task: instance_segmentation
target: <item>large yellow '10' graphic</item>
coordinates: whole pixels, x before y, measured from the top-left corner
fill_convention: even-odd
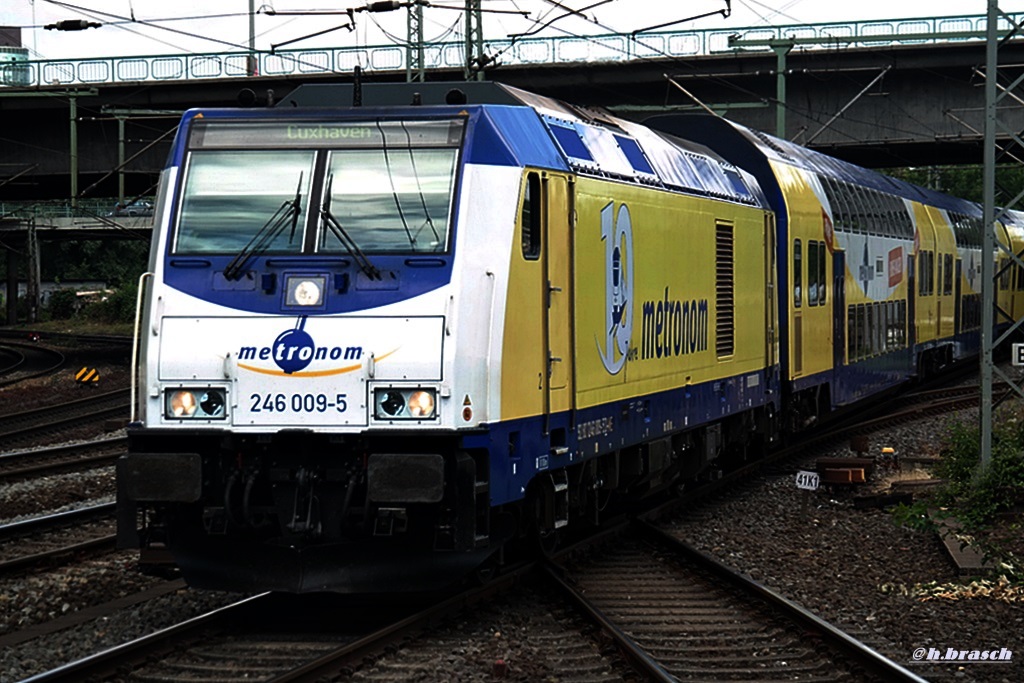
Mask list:
[[[615,210],[614,202],[609,202],[601,211],[601,238],[605,245],[605,320],[604,339],[597,338],[598,351],[603,365],[610,374],[618,374],[625,365],[630,347],[633,325],[631,310],[634,288],[632,224],[628,207],[623,203]]]

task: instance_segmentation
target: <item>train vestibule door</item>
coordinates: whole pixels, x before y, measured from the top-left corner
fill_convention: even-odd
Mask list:
[[[917,320],[916,316],[918,292],[917,288],[916,259],[914,255],[907,255],[907,262],[908,286],[907,318],[905,322],[906,326],[907,344],[909,348],[913,349],[916,344],[917,336]]]
[[[568,177],[547,172],[541,177],[545,200],[544,225],[546,289],[546,308],[545,341],[547,356],[547,382],[546,411],[548,415],[572,410],[574,406],[574,395],[572,355],[573,332],[572,321],[573,310],[572,301],[572,224],[574,212],[573,195],[573,184]]]
[[[956,258],[955,263],[954,287],[953,291],[954,295],[953,303],[954,309],[954,334],[959,334],[961,331],[962,319],[961,317],[962,313],[960,304],[962,289],[961,283],[962,271],[962,258]]]
[[[845,301],[845,252],[839,251],[833,254],[833,370],[837,371],[845,364],[846,352],[846,326],[848,318]]]

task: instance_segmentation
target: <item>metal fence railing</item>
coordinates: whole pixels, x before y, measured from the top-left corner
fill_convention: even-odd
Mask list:
[[[728,44],[732,35],[744,40],[797,39],[835,39],[844,46],[880,45],[872,36],[893,36],[880,44],[923,43],[944,43],[984,38],[986,15],[959,16],[742,28],[671,31],[634,34],[606,34],[581,37],[539,37],[485,41],[486,52],[505,65],[557,63],[616,62],[655,58],[685,58],[736,51]],[[76,85],[246,77],[253,69],[259,75],[282,76],[351,72],[358,64],[364,71],[389,72],[406,70],[406,48],[393,45],[294,50],[138,56],[56,60],[12,59],[10,54],[0,64],[0,85],[27,87],[50,85]],[[461,68],[465,62],[465,45],[462,41],[426,44],[424,62],[427,69]],[[827,49],[827,44],[807,45],[801,49]],[[1011,28],[1007,19],[1001,19],[1005,29]],[[1010,16],[1020,22],[1024,13]],[[900,35],[914,36],[902,41]]]
[[[96,216],[106,216],[113,213],[117,200],[116,198],[91,198],[77,200],[75,207],[65,200],[13,201],[0,201],[0,220],[26,220],[32,218],[42,219],[65,218],[92,218]]]

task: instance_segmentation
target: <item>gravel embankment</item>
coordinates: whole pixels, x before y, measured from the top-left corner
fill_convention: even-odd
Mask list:
[[[852,506],[853,491],[815,491],[806,509],[792,475],[776,475],[674,523],[677,535],[882,650],[884,654],[930,680],[992,681],[1002,683],[1024,682],[1024,589],[999,584],[998,579],[972,586],[970,578],[961,578],[936,534],[900,528],[889,513],[878,509],[858,510]],[[903,454],[936,455],[952,417],[940,417],[870,435],[870,454],[890,445]],[[988,651],[1005,647],[1014,653],[1011,663],[946,663],[924,667],[913,663],[913,652],[920,648]],[[812,469],[815,457],[852,455],[845,447],[811,456],[803,467]],[[976,411],[964,411],[959,419],[976,420]],[[903,471],[903,477],[912,478],[926,474]]]
[[[873,643],[888,656],[933,680],[1015,683],[1024,679],[1024,596],[1005,586],[966,588],[935,535],[899,528],[886,511],[853,509],[850,491],[812,493],[806,510],[789,474],[770,476],[674,523],[679,535],[836,624]],[[5,643],[4,638],[30,624],[40,624],[154,585],[158,580],[136,571],[134,552],[117,554],[0,582],[0,683],[14,682],[238,599],[239,595],[183,590],[61,631],[16,644]],[[449,630],[457,634],[448,657],[432,657],[417,674],[424,681],[443,671],[463,680],[491,680],[491,668],[500,658],[506,677],[519,681],[546,670],[543,638],[532,642],[521,628],[535,616],[503,610],[506,620],[470,619]],[[49,477],[33,484],[19,484],[0,490],[0,524],[49,504],[71,506],[106,500],[114,493],[109,469],[86,474]],[[952,418],[944,416],[870,436],[870,453],[888,444],[903,454],[937,455],[941,436]],[[916,648],[987,650],[1006,647],[1014,652],[1012,663],[945,664],[914,668],[911,657]],[[68,380],[41,379],[31,392],[0,391],[0,410],[42,401]],[[849,454],[845,448],[809,455],[808,466],[816,456]],[[964,411],[961,419],[976,420],[976,411]],[[617,674],[605,668],[604,674],[614,679]],[[117,376],[115,367],[106,376]]]

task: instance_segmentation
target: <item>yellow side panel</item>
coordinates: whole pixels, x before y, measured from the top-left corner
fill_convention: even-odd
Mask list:
[[[577,179],[575,245],[575,338],[577,406],[581,408],[764,369],[768,352],[765,321],[767,290],[765,247],[765,213],[757,209],[586,178]],[[716,249],[733,253],[731,274],[716,269]],[[732,302],[733,315],[718,310],[717,301]],[[725,284],[732,278],[732,290]]]
[[[503,352],[501,360],[502,379],[501,402],[503,420],[537,415],[543,412],[545,398],[545,374],[547,370],[546,350],[543,343],[546,308],[544,262],[540,259],[529,260],[524,258],[519,235],[522,226],[516,225],[517,238],[513,240],[509,263],[509,275],[503,337]],[[520,193],[520,206],[526,193],[524,186]]]
[[[548,298],[547,342],[549,359],[549,412],[557,412],[572,409],[573,376],[572,349],[571,343],[572,291],[570,212],[570,186],[566,177],[549,173],[544,180],[546,202],[545,223],[546,237],[542,257],[546,262]]]
[[[1012,323],[1024,316],[1024,296],[1016,289],[1015,266],[1010,256],[1001,249],[997,249],[996,272],[1003,274],[999,277],[998,300],[1000,309],[1013,317],[1009,319],[997,309],[994,320],[996,324]],[[1014,225],[1004,225],[997,233],[999,243],[1007,246],[1015,253],[1024,253],[1024,230]]]
[[[932,207],[914,203],[917,232],[915,239],[915,251],[918,274],[916,308],[917,342],[925,342],[940,338],[948,337],[954,335],[955,307],[955,288],[948,294],[943,294],[944,269],[949,266],[945,257],[952,254],[953,269],[958,255],[955,243],[955,237],[951,227],[940,211]],[[930,294],[920,295],[921,279],[921,254],[924,250],[934,253],[933,287]]]
[[[790,335],[789,354],[790,379],[814,374],[830,370],[833,364],[832,340],[833,334],[833,293],[831,289],[833,280],[832,245],[826,237],[824,212],[821,203],[808,183],[803,171],[787,164],[773,164],[773,169],[785,196],[788,209],[788,230],[787,261],[791,283],[796,239],[801,243],[801,287],[799,307],[791,286],[786,293]],[[825,300],[811,305],[809,285],[812,279],[808,271],[810,242],[817,244],[825,243]]]

